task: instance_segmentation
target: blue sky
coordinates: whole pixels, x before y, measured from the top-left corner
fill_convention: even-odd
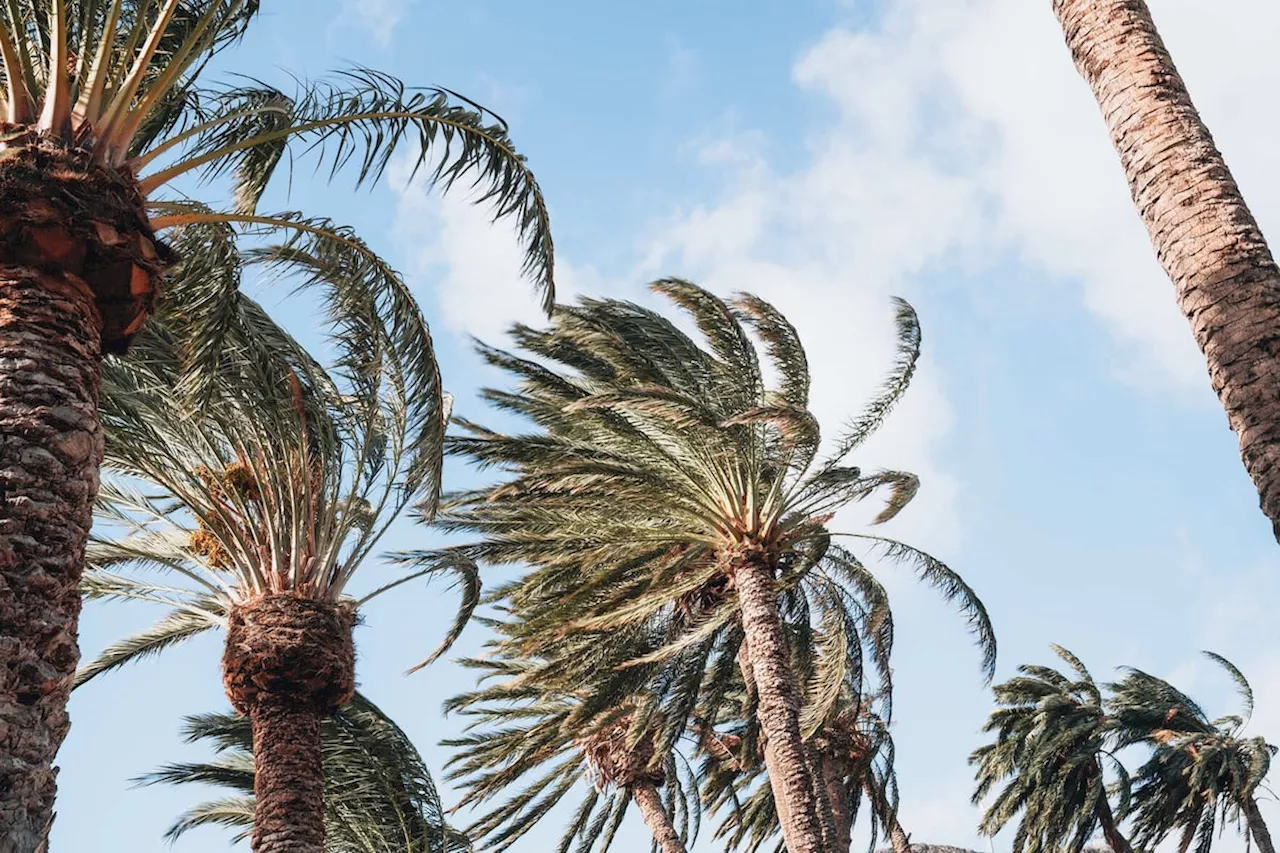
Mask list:
[[[1103,679],[1124,663],[1174,678],[1222,714],[1235,707],[1229,683],[1196,658],[1203,647],[1226,654],[1255,681],[1257,731],[1280,741],[1280,650],[1270,617],[1280,597],[1277,550],[1165,279],[1156,265],[1088,91],[1072,69],[1046,1],[928,0],[650,3],[273,0],[241,51],[224,64],[280,82],[356,62],[465,93],[506,117],[551,202],[563,296],[588,291],[647,301],[643,283],[664,273],[688,276],[721,293],[748,288],[773,301],[796,322],[815,362],[816,410],[831,427],[856,409],[889,359],[891,294],[910,298],[924,323],[925,360],[915,386],[860,463],[915,470],[924,480],[920,498],[884,531],[931,551],[961,573],[985,600],[1000,638],[999,679],[1024,662],[1049,662],[1049,642],[1069,646]],[[126,780],[166,762],[201,755],[178,738],[182,715],[226,707],[218,675],[219,638],[209,637],[91,685],[73,698],[73,731],[65,747],[54,849],[159,850],[163,829],[199,792],[130,789]],[[512,238],[459,196],[442,200],[395,169],[372,193],[314,185],[299,171],[291,200],[274,201],[351,223],[406,273],[431,322],[459,413],[485,419],[474,389],[491,380],[468,352],[468,333],[496,341],[512,319],[537,319]],[[1010,839],[977,840],[967,757],[990,706],[978,659],[956,614],[895,568],[884,567],[898,621],[896,723],[903,824],[916,840],[1006,850]],[[1280,13],[1258,0],[1150,0],[1157,22],[1265,230],[1280,234],[1280,183],[1272,153],[1280,122],[1254,95],[1280,86],[1280,66],[1255,49],[1280,37]],[[357,634],[362,687],[411,733],[435,770],[447,756],[435,743],[457,729],[438,709],[468,682],[448,661],[409,678],[400,673],[437,642],[455,598],[443,584],[377,600]],[[145,607],[90,606],[81,631],[86,654],[155,617]],[[267,298],[281,319],[302,330],[310,316],[304,305],[273,295]],[[206,829],[179,843],[189,853],[226,850],[226,835]],[[389,548],[417,545],[425,534],[403,524],[385,541]],[[552,824],[516,849],[542,851],[562,829]],[[638,822],[619,850],[649,849]],[[373,564],[364,579],[371,587],[390,570]],[[474,650],[484,636],[471,630],[458,651]],[[451,468],[454,485],[471,475]]]

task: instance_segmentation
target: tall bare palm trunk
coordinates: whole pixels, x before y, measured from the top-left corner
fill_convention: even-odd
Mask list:
[[[235,708],[250,718],[253,727],[256,801],[252,848],[257,853],[324,853],[324,779],[321,749],[321,722],[354,693],[354,651],[351,635],[354,613],[348,608],[288,595],[271,595],[242,604],[231,612],[223,661],[225,689]]]
[[[863,789],[873,809],[888,833],[891,846],[895,853],[911,853],[911,846],[909,836],[903,828],[897,816],[897,809],[891,806],[883,791],[869,777],[862,780]]]
[[[761,552],[747,547],[726,556],[727,568],[736,587],[741,608],[746,652],[759,700],[757,714],[765,739],[765,761],[788,853],[822,853],[824,849],[815,784],[809,769],[799,725],[800,699],[790,661],[790,653],[778,613],[778,596],[773,568]]]
[[[56,784],[53,760],[70,726],[66,708],[72,676],[78,661],[79,585],[103,447],[97,411],[101,353],[122,351],[144,323],[169,254],[154,239],[137,186],[92,164],[88,153],[11,124],[0,129],[0,853],[34,853],[49,829]]]
[[[821,759],[821,781],[829,803],[832,821],[832,849],[837,853],[848,853],[851,845],[852,812],[849,787],[846,781],[846,769],[843,762],[828,756]]]
[[[1098,807],[1097,815],[1105,840],[1114,853],[1133,853],[1133,850],[1127,838],[1120,832],[1109,804],[1104,795]]]
[[[663,853],[686,853],[686,848],[675,828],[667,811],[657,787],[650,781],[637,781],[628,786],[628,791],[639,809],[647,827]]]
[[[1276,853],[1269,831],[1257,805],[1256,800],[1251,797],[1246,800],[1244,808],[1249,830],[1257,846],[1260,853]]]
[[[1211,382],[1239,439],[1243,462],[1259,493],[1262,509],[1280,540],[1280,271],[1220,152],[1198,114],[1142,0],[1052,0],[1076,66],[1094,92],[1128,180],[1133,200],[1153,242],[1159,261],[1175,286],[1176,298],[1207,361]]]
[[[78,661],[77,624],[81,599],[78,587],[102,452],[102,435],[97,416],[100,320],[84,283],[57,274],[10,267],[0,269],[0,853],[32,853],[39,845],[51,819],[55,790],[54,758],[70,727],[66,707],[71,679]]]

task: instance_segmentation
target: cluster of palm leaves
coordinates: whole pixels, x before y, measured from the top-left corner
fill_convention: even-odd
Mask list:
[[[414,669],[440,658],[483,602],[491,637],[482,656],[465,660],[478,685],[445,706],[467,722],[446,772],[476,819],[455,831],[419,754],[401,729],[347,684],[333,687],[330,707],[306,704],[325,691],[286,628],[249,671],[262,704],[241,707],[228,663],[228,695],[245,714],[190,718],[188,736],[217,748],[214,761],[169,765],[148,780],[221,784],[233,793],[182,815],[171,836],[208,824],[235,827],[260,853],[503,850],[563,814],[558,852],[609,850],[633,804],[663,853],[685,851],[709,816],[726,848],[846,853],[860,811],[872,833],[907,853],[892,746],[893,616],[878,570],[903,564],[962,611],[992,675],[996,637],[977,594],[943,562],[902,542],[837,523],[852,504],[883,495],[874,525],[894,519],[921,487],[907,471],[861,469],[852,458],[906,391],[919,361],[920,329],[913,309],[897,303],[898,355],[882,387],[841,432],[825,440],[810,406],[810,364],[795,329],[773,305],[746,293],[726,300],[678,278],[652,285],[697,331],[652,308],[609,298],[554,305],[552,243],[543,195],[500,118],[445,89],[416,89],[364,67],[280,88],[258,80],[206,83],[210,59],[238,42],[258,10],[258,0],[5,0],[0,6],[1,189],[16,213],[1,240],[39,258],[0,260],[0,282],[38,280],[102,328],[78,357],[96,381],[69,403],[88,412],[77,481],[97,482],[97,427],[106,433],[94,532],[83,556],[75,536],[45,546],[28,532],[23,488],[0,504],[8,542],[69,567],[88,599],[144,601],[167,608],[156,625],[114,644],[75,674],[78,684],[210,630],[229,629],[228,658],[251,657],[244,635],[263,601],[302,603],[347,630],[364,602],[418,579],[447,572],[461,579],[462,606],[440,645]],[[1075,679],[1040,666],[997,688],[996,742],[975,752],[981,798],[1005,781],[982,823],[987,832],[1019,819],[1014,851],[1081,850],[1099,828],[1116,853],[1152,847],[1171,835],[1205,853],[1217,828],[1242,821],[1264,853],[1274,853],[1255,801],[1274,748],[1242,733],[1244,717],[1213,720],[1168,683],[1134,670],[1103,693],[1077,659],[1062,651]],[[525,273],[544,294],[549,325],[513,329],[513,351],[480,345],[481,356],[513,383],[482,395],[497,412],[521,419],[523,432],[504,433],[452,414],[428,327],[406,281],[354,231],[321,216],[263,209],[295,160],[362,186],[378,181],[397,152],[441,190],[461,183],[519,232]],[[57,628],[42,647],[0,625],[5,670],[38,679],[40,689],[0,696],[0,753],[24,737],[21,760],[0,754],[0,850],[33,851],[45,845],[75,649],[76,598],[10,573],[24,587],[26,619]],[[307,348],[240,287],[283,281],[322,307],[321,343]],[[378,544],[389,527],[408,516],[464,539],[443,548],[381,555]],[[446,453],[501,475],[486,487],[447,492],[440,473]],[[481,597],[481,567],[513,564],[524,573]],[[50,409],[11,392],[1,367],[0,414]],[[402,569],[391,582],[356,591],[378,556]],[[1141,745],[1149,758],[1130,775],[1115,753]],[[41,339],[14,309],[4,319],[22,338]],[[267,742],[294,752],[302,770],[259,749]]]
[[[1276,747],[1244,732],[1253,708],[1253,691],[1242,673],[1227,660],[1213,653],[1205,654],[1227,672],[1239,689],[1243,713],[1211,719],[1195,701],[1163,679],[1129,667],[1119,681],[1099,686],[1081,661],[1067,650],[1054,647],[1070,672],[1030,665],[1020,667],[1020,675],[994,688],[998,705],[985,728],[996,738],[974,752],[970,760],[977,768],[976,805],[1001,786],[982,817],[981,831],[990,835],[1015,822],[1014,853],[1064,850],[1080,853],[1099,829],[1112,853],[1154,849],[1167,839],[1175,839],[1180,852],[1206,853],[1224,828],[1242,826],[1262,853],[1273,853],[1274,847],[1257,804]],[[1120,756],[1141,748],[1144,761],[1130,773]]]

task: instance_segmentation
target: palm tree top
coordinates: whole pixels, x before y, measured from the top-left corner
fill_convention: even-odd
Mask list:
[[[479,345],[482,357],[517,380],[516,390],[484,390],[487,401],[534,424],[533,432],[507,435],[455,417],[463,432],[447,439],[447,450],[509,475],[497,486],[448,496],[440,520],[444,527],[483,535],[466,553],[480,561],[533,564],[530,576],[493,592],[524,612],[545,614],[546,625],[587,602],[601,618],[576,622],[576,627],[601,628],[650,617],[674,601],[717,603],[726,600],[725,561],[744,551],[758,552],[777,569],[783,587],[795,587],[816,568],[861,590],[872,581],[854,550],[835,543],[837,536],[912,567],[964,611],[984,653],[983,665],[990,673],[995,653],[994,633],[975,593],[944,564],[902,543],[867,533],[834,533],[826,527],[837,510],[886,490],[889,498],[875,522],[889,521],[919,489],[916,476],[899,471],[864,472],[846,460],[883,422],[909,384],[919,357],[920,332],[915,313],[906,302],[897,301],[898,355],[881,389],[820,457],[821,434],[809,406],[809,362],[796,330],[774,306],[747,293],[725,301],[687,281],[671,277],[651,286],[686,312],[699,330],[697,340],[661,314],[627,301],[583,298],[575,305],[558,305],[546,329],[517,326],[512,335],[524,355]],[[705,637],[734,619],[731,600],[701,624]],[[831,587],[827,604],[837,608],[841,593]]]
[[[357,606],[412,579],[447,572],[462,578],[465,601],[440,653],[453,641],[480,597],[477,568],[460,554],[425,552],[400,555],[393,561],[405,571],[356,600],[346,592],[357,571],[370,563],[381,536],[410,503],[433,501],[438,484],[444,408],[420,389],[438,387],[433,367],[404,361],[402,348],[389,344],[375,305],[347,299],[330,334],[334,365],[325,368],[246,296],[232,296],[238,308],[215,364],[194,374],[184,366],[184,319],[163,317],[145,331],[131,357],[105,362],[100,410],[107,436],[97,514],[104,525],[89,542],[83,588],[90,598],[140,599],[168,605],[172,612],[150,629],[113,645],[79,673],[79,682],[224,623],[233,606],[264,595],[287,594],[331,602],[347,600]]]

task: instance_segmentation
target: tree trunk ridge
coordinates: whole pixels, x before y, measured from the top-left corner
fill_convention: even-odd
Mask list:
[[[629,785],[627,789],[640,811],[644,822],[663,853],[686,853],[686,848],[672,822],[657,788],[652,782],[640,781]]]
[[[1222,156],[1196,110],[1143,0],[1052,0],[1075,65],[1093,91],[1122,164],[1134,202],[1162,266],[1174,284],[1177,301],[1205,357],[1211,382],[1225,410],[1229,425],[1238,436],[1242,460],[1259,493],[1261,507],[1280,540],[1280,271]]]
[[[745,547],[742,552],[728,555],[728,569],[736,588],[741,608],[746,651],[759,699],[757,714],[765,739],[765,761],[787,849],[791,853],[825,853],[814,781],[810,772],[799,724],[801,701],[796,689],[789,649],[778,612],[778,594],[773,570],[762,552]]]
[[[1259,853],[1275,853],[1274,845],[1268,829],[1254,798],[1250,797],[1245,804],[1246,817],[1249,831],[1258,847]]]
[[[10,266],[0,268],[0,853],[35,853],[51,825],[56,773],[52,762],[70,727],[66,707],[72,678],[79,659],[77,626],[81,603],[79,585],[104,443],[96,411],[100,381],[100,318],[87,286],[75,277]]]

